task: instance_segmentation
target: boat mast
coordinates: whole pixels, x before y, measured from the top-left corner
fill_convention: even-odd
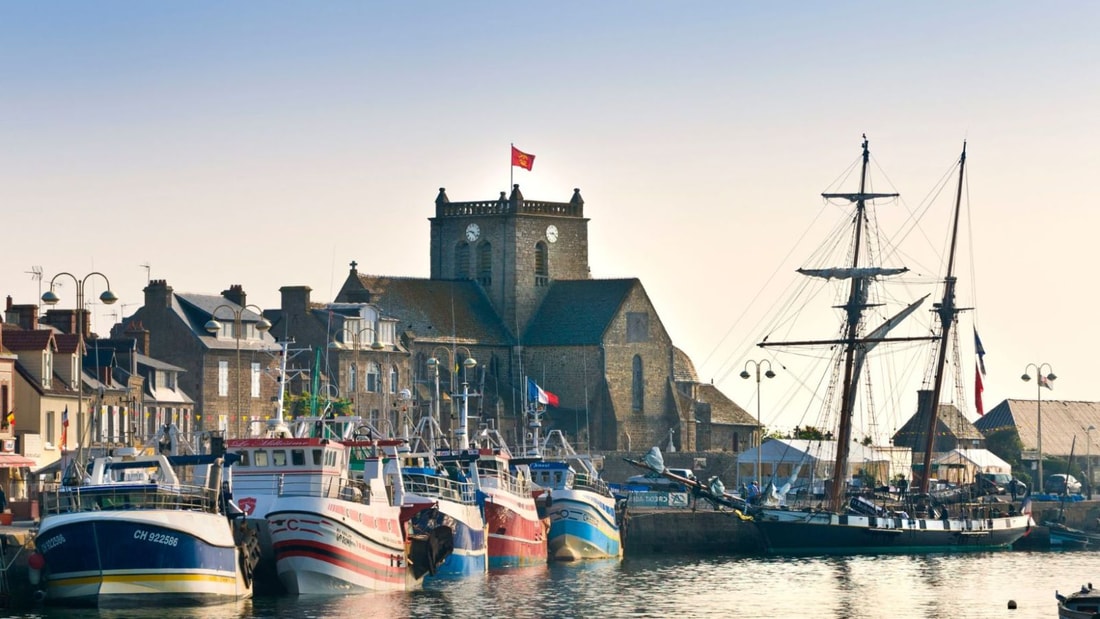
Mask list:
[[[847,489],[847,475],[852,427],[851,420],[856,388],[853,377],[854,373],[858,328],[864,307],[866,279],[852,276],[848,301],[844,307],[847,316],[845,334],[845,356],[842,401],[836,447],[836,454],[833,472],[833,482],[830,492],[830,509],[835,512],[840,512]],[[856,208],[852,258],[851,265],[853,269],[859,267],[861,244],[867,199],[866,190],[867,169],[869,162],[869,146],[868,141],[865,136],[862,145],[862,163],[859,192],[854,198]],[[830,194],[823,194],[827,199]]]
[[[957,192],[947,270],[942,301],[934,305],[940,321],[940,331],[932,395],[929,407],[926,439],[921,480],[919,489],[922,494],[928,494],[932,454],[935,443],[935,431],[938,421],[938,411],[946,367],[946,357],[951,327],[960,311],[955,304],[955,290],[957,279],[954,275],[955,261],[966,156],[965,140],[960,160]]]

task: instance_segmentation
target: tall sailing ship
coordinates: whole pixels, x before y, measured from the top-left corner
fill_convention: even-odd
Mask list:
[[[850,229],[842,232],[848,240],[845,266],[798,269],[805,276],[841,282],[846,290],[838,307],[843,317],[839,338],[780,342],[764,340],[759,346],[828,347],[836,354],[832,361],[833,380],[821,398],[828,404],[840,395],[834,411],[836,448],[832,482],[827,485],[827,508],[801,510],[768,508],[756,509],[755,520],[770,554],[796,554],[984,550],[1008,547],[1028,532],[1033,523],[1028,513],[1018,513],[1013,505],[1004,515],[988,508],[936,505],[929,491],[929,474],[923,474],[913,495],[917,502],[892,511],[849,494],[850,453],[853,440],[853,414],[860,391],[863,369],[868,353],[877,346],[926,340],[935,350],[930,368],[932,405],[928,414],[921,472],[930,471],[937,424],[937,411],[944,384],[952,333],[962,308],[957,307],[955,264],[966,155],[965,144],[958,166],[958,190],[956,194],[942,297],[933,310],[937,320],[933,336],[892,337],[888,334],[916,310],[923,299],[913,302],[872,330],[867,324],[872,308],[879,308],[877,290],[888,280],[909,271],[904,267],[887,267],[876,264],[879,239],[874,201],[899,197],[897,193],[876,193],[869,190],[868,168],[870,157],[867,137],[863,137],[859,189],[852,193],[822,193],[827,200],[839,200],[854,207]]]

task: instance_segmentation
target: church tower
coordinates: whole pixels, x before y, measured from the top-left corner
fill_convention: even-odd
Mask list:
[[[584,200],[576,188],[569,202],[546,202],[525,200],[518,185],[513,185],[510,197],[503,192],[496,201],[450,202],[443,187],[437,196],[435,217],[431,218],[431,280],[472,279],[480,284],[508,328],[520,337],[552,281],[589,279],[587,220],[583,212]]]

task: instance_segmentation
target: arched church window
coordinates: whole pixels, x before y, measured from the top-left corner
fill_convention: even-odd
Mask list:
[[[492,284],[492,250],[490,242],[482,242],[477,248],[477,282],[483,286],[487,287]]]
[[[461,242],[456,245],[455,252],[454,275],[455,279],[463,280],[470,278],[470,248],[468,243]]]
[[[535,251],[535,287],[541,287],[547,286],[549,282],[548,249],[547,245],[541,241],[536,244]]]

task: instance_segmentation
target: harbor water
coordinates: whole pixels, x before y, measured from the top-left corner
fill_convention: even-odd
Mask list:
[[[1007,551],[975,554],[788,558],[689,556],[628,557],[622,561],[564,564],[495,570],[486,576],[429,582],[422,591],[344,596],[261,596],[243,603],[193,609],[78,610],[47,608],[0,616],[44,618],[153,617],[160,619],[312,618],[347,617],[366,618],[501,617],[505,618],[738,617],[841,619],[957,617],[972,618],[1036,619],[1057,617],[1055,591],[1069,592],[1090,581],[1100,585],[1100,553]]]

